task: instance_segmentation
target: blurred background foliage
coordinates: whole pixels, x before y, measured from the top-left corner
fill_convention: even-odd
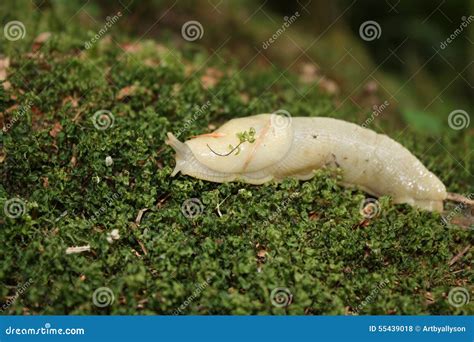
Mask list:
[[[302,63],[312,63],[318,67],[317,72],[335,81],[336,90],[344,98],[362,105],[374,105],[367,102],[366,92],[376,88],[383,100],[388,100],[392,105],[389,112],[395,112],[399,120],[418,131],[439,134],[446,126],[447,115],[452,111],[460,108],[472,113],[474,89],[474,25],[470,25],[442,50],[440,46],[474,11],[474,2],[469,0],[437,1],[426,0],[414,2],[390,0],[382,1],[370,0],[308,1],[260,1],[184,0],[176,1],[160,0],[138,1],[129,0],[113,1],[66,1],[35,0],[29,1],[3,2],[3,21],[21,19],[33,23],[32,31],[51,30],[80,37],[87,33],[93,35],[107,18],[127,6],[126,20],[121,20],[111,29],[122,42],[125,36],[146,39],[172,40],[179,46],[186,43],[180,37],[181,24],[189,20],[197,20],[202,23],[205,33],[199,44],[207,47],[211,53],[224,50],[223,60],[236,59],[244,66],[251,60],[269,68],[277,66],[286,72],[301,71]],[[375,20],[381,27],[381,37],[372,41],[363,41],[359,35],[359,25],[368,20]],[[298,11],[300,15],[294,24],[266,50],[261,45],[280,28],[285,16],[290,16]],[[72,25],[64,19],[72,17],[82,25]]]
[[[341,98],[369,108],[376,103],[367,96],[376,91],[380,102],[389,101],[391,105],[387,113],[394,113],[395,119],[386,115],[385,120],[391,120],[403,128],[406,123],[416,130],[438,134],[446,124],[448,114],[455,109],[462,109],[472,114],[474,89],[474,25],[469,25],[444,50],[440,46],[474,11],[474,2],[468,0],[436,1],[425,0],[413,2],[392,0],[379,1],[373,0],[358,1],[354,0],[325,1],[315,0],[282,1],[162,0],[136,1],[131,0],[109,1],[78,1],[25,0],[13,2],[2,2],[3,21],[18,19],[32,22],[30,32],[45,30],[71,34],[76,37],[92,36],[107,18],[127,6],[126,20],[120,20],[111,30],[120,42],[127,37],[134,37],[131,41],[149,38],[174,41],[178,46],[186,43],[180,36],[181,27],[187,20],[197,20],[203,24],[205,34],[199,42],[200,47],[206,46],[210,54],[217,53],[225,64],[237,60],[243,67],[251,61],[267,68],[277,67],[290,72],[300,72],[306,63],[315,64],[317,76],[323,75],[335,83],[320,82],[322,86],[338,93]],[[359,35],[359,25],[368,20],[375,20],[381,27],[381,37],[372,41],[363,41]],[[299,11],[300,17],[266,50],[261,45],[283,25],[285,15],[289,17]],[[80,26],[71,24],[71,20],[80,22]],[[63,19],[72,17],[70,21]]]

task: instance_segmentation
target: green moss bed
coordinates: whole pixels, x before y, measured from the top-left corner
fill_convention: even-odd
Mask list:
[[[164,144],[166,132],[179,132],[181,140],[196,134],[205,133],[232,118],[285,109],[294,116],[331,116],[362,124],[370,115],[370,109],[362,110],[348,103],[337,107],[338,98],[299,81],[298,76],[275,68],[244,67],[236,60],[223,66],[222,60],[191,44],[146,41],[134,46],[105,39],[85,51],[83,39],[55,33],[36,51],[14,48],[9,50],[8,87],[0,87],[0,108],[6,130],[2,131],[0,205],[16,197],[23,211],[18,215],[2,215],[0,234],[0,305],[3,314],[422,314],[474,314],[474,304],[451,306],[447,293],[456,286],[472,291],[473,230],[442,222],[441,215],[392,204],[389,197],[379,198],[380,210],[377,216],[365,220],[359,209],[367,194],[338,186],[341,173],[319,170],[311,181],[300,182],[289,179],[281,183],[255,186],[240,183],[216,184],[182,176],[170,177],[174,164],[173,150]],[[451,192],[472,193],[472,139],[467,130],[432,136],[381,121],[371,129],[385,132],[406,146],[443,180]],[[104,306],[96,304],[95,291],[105,287],[112,299]],[[183,202],[195,198],[197,213],[183,215]],[[91,250],[67,255],[68,247],[89,245]],[[111,126],[102,130],[106,117],[114,119]],[[111,112],[95,116],[100,109]]]

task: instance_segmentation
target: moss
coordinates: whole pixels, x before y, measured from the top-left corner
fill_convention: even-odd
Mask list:
[[[78,36],[64,34],[53,37],[41,50],[42,55],[28,55],[18,49],[9,71],[10,90],[0,89],[0,107],[3,111],[15,104],[32,104],[7,132],[3,132],[1,206],[9,199],[19,197],[25,204],[25,213],[17,218],[3,217],[0,238],[4,243],[0,251],[0,298],[15,295],[15,287],[32,279],[32,284],[3,313],[69,314],[170,314],[187,303],[180,314],[346,314],[357,309],[360,314],[473,314],[472,303],[456,309],[447,302],[447,293],[453,286],[466,286],[472,277],[472,250],[452,266],[448,264],[452,257],[474,240],[468,230],[446,228],[438,215],[391,203],[389,198],[380,198],[381,210],[378,216],[365,221],[359,212],[365,193],[340,187],[337,182],[340,175],[319,170],[311,181],[286,180],[282,183],[257,186],[237,183],[214,184],[182,176],[170,177],[174,163],[172,150],[164,145],[165,132],[182,132],[181,138],[210,131],[209,124],[217,125],[229,119],[283,108],[295,116],[331,116],[362,123],[370,114],[370,110],[361,111],[349,104],[337,107],[337,99],[298,82],[297,76],[289,72],[279,81],[281,70],[239,69],[236,63],[225,66],[202,50],[164,42],[157,56],[155,42],[146,42],[138,53],[125,53],[113,42],[104,42],[88,51],[81,50]],[[401,142],[408,147],[454,191],[472,193],[472,138],[462,132],[439,137],[412,133],[408,128]],[[94,305],[91,296],[100,287],[110,287],[115,297],[113,304],[104,308]],[[287,288],[293,297],[290,306],[279,307],[270,301],[274,288]],[[94,127],[93,116],[98,110],[106,110],[113,114],[113,126],[103,130]],[[183,215],[182,204],[192,198],[199,199],[198,215],[190,218]],[[209,67],[223,72],[214,77],[217,84],[211,88],[204,88],[202,78]],[[89,245],[91,252],[67,255],[66,247]],[[381,122],[379,128],[395,138],[398,132],[389,123]],[[106,237],[114,229],[119,229],[120,238],[110,244]],[[10,122],[16,112],[5,113],[4,122]],[[147,208],[140,221],[135,222],[140,210]],[[199,61],[207,61],[206,68],[199,68]],[[105,160],[110,155],[114,164],[107,165]],[[59,132],[50,132],[59,123]]]

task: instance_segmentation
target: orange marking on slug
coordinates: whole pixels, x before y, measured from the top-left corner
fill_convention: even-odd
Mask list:
[[[208,134],[203,134],[195,136],[190,137],[190,139],[192,139],[200,137],[208,137],[217,138],[226,136],[226,134],[222,133],[206,133]]]

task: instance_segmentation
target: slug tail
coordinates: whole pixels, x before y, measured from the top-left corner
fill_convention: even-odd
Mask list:
[[[167,135],[168,139],[164,142],[170,146],[174,149],[176,153],[175,157],[176,165],[171,175],[173,177],[179,172],[182,170],[182,166],[183,166],[186,160],[187,155],[190,151],[189,147],[184,143],[183,143],[176,138],[171,132],[168,132]]]

